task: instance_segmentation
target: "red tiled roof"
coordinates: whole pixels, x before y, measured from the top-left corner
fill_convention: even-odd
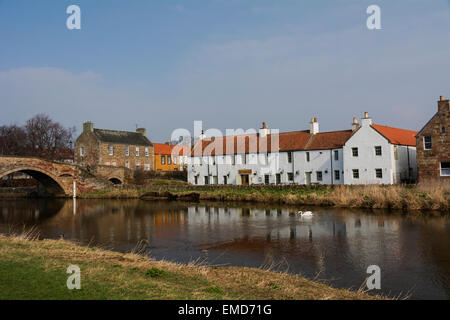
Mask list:
[[[175,145],[173,146],[172,147],[172,154],[174,155],[178,155],[180,156],[187,155],[185,156],[189,155],[190,151],[190,150],[187,146]]]
[[[341,148],[352,135],[352,130],[321,133],[314,135],[310,134],[308,130],[304,131],[286,132],[279,134],[279,147],[272,146],[272,135],[267,135],[267,138],[262,138],[257,134],[233,136],[219,137],[198,141],[192,150],[192,156],[198,156],[202,154],[209,155],[240,154],[244,153],[258,153],[285,151],[308,150],[317,150]],[[234,149],[231,148],[233,143]],[[227,149],[227,142],[229,145]]]
[[[174,147],[167,144],[155,143],[153,143],[154,147],[154,154],[159,154],[170,155],[172,152],[172,148]]]
[[[308,150],[325,150],[342,148],[348,139],[352,136],[353,132],[352,130],[347,130],[343,131],[339,131],[319,133],[313,136],[312,139],[308,144],[306,148]]]
[[[390,143],[397,145],[416,146],[416,140],[415,136],[419,133],[414,131],[396,128],[385,126],[373,124],[372,127],[374,129],[387,139],[388,139]]]

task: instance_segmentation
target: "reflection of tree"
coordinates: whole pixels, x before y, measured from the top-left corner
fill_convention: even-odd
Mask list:
[[[10,201],[0,200],[0,223],[4,225],[11,226],[19,225],[32,226],[42,222],[58,214],[63,207],[65,200],[61,199],[55,199],[50,201],[45,199],[26,199],[18,201]]]

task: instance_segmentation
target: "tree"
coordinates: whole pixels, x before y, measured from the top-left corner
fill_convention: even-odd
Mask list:
[[[44,114],[38,114],[26,122],[25,126],[21,127],[16,125],[0,126],[0,154],[5,155],[30,156],[34,156],[52,160],[61,160],[63,154],[72,149],[72,141],[75,128],[66,128],[50,119],[50,117]]]
[[[72,141],[75,128],[65,128],[60,124],[51,120],[49,116],[44,114],[38,114],[26,122],[25,126],[25,130],[27,138],[27,151],[28,155],[54,160],[59,159],[59,151],[71,148]]]
[[[26,150],[26,134],[25,129],[16,125],[10,125],[8,126],[0,126],[0,154],[5,155],[24,155]]]

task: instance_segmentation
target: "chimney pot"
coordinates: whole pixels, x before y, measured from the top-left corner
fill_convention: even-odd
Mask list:
[[[369,113],[367,112],[364,113],[364,118],[367,119],[369,118]]]
[[[319,133],[319,125],[318,120],[315,116],[314,118],[312,118],[310,125],[310,134],[312,134],[314,135]]]
[[[440,101],[444,101],[444,97],[442,96],[440,96]]]

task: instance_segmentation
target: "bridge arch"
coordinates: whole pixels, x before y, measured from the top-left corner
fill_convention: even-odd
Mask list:
[[[71,190],[66,190],[65,186],[61,179],[56,176],[50,172],[41,168],[28,165],[20,166],[6,171],[0,172],[0,179],[10,174],[19,172],[24,173],[32,177],[42,184],[45,188],[48,193],[54,195],[66,196],[71,194]]]
[[[115,185],[122,185],[123,183],[123,182],[120,178],[114,177],[110,177],[108,180]]]

